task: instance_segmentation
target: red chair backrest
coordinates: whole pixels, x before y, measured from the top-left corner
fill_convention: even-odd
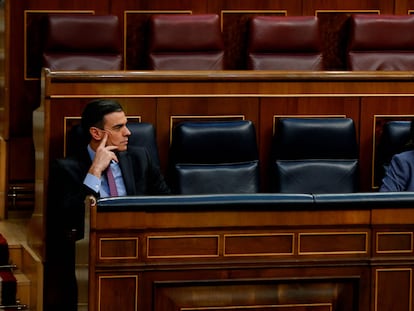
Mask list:
[[[347,57],[348,67],[349,70],[414,70],[414,15],[385,15],[363,14],[357,14],[350,17],[350,28]]]
[[[318,18],[314,16],[256,16],[251,19],[249,27],[248,52],[247,68],[255,70],[323,70],[323,61],[319,30]]]
[[[52,14],[47,16],[46,27],[46,37],[43,55],[43,66],[55,70],[121,70],[123,66],[121,49],[122,43],[122,38],[119,27],[118,17],[110,15],[105,16],[87,15]]]
[[[218,15],[214,14],[185,15],[183,14],[160,14],[158,15],[153,15],[150,20],[150,40],[149,57],[150,69],[157,70],[222,70],[224,67],[224,48],[222,34],[220,28],[219,19]]]

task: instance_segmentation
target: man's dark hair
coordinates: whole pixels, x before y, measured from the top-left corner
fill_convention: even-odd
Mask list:
[[[83,132],[86,136],[90,137],[89,130],[92,127],[103,128],[103,120],[105,116],[110,113],[123,111],[122,107],[116,100],[106,99],[96,99],[89,102],[83,111],[82,115],[81,124]]]

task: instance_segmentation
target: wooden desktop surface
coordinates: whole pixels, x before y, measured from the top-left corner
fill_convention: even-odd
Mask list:
[[[123,310],[241,310],[335,310],[386,311],[391,304],[393,311],[412,310],[412,292],[414,213],[412,206],[414,193],[394,194],[360,193],[349,201],[341,195],[329,197],[293,194],[287,202],[284,194],[256,195],[253,202],[248,200],[249,195],[192,196],[198,199],[192,203],[185,202],[187,196],[159,198],[139,197],[104,199],[86,207],[90,211],[89,262],[89,310],[114,310],[121,301]]]

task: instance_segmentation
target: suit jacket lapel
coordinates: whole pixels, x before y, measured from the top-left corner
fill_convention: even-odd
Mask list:
[[[131,160],[131,158],[129,157],[127,152],[121,152],[117,154],[119,161],[119,165],[121,169],[122,174],[126,189],[127,195],[134,195],[136,194],[135,187],[135,183],[133,171],[133,166]]]

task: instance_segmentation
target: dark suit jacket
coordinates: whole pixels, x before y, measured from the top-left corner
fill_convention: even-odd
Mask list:
[[[82,183],[89,169],[91,161],[86,148],[78,154],[78,155],[54,161],[51,166],[49,179],[48,204],[46,221],[50,224],[46,227],[51,231],[59,232],[69,238],[75,234],[76,240],[83,238],[84,228],[84,203],[86,196],[93,195],[99,198],[99,194]],[[170,190],[159,170],[158,166],[154,165],[146,149],[141,147],[132,146],[128,146],[128,150],[117,154],[127,193],[127,195],[147,195],[170,194]],[[65,238],[63,235],[58,238]]]
[[[400,153],[393,156],[386,174],[382,181],[382,184],[380,188],[380,192],[391,191],[414,191],[414,150],[404,152]]]
[[[44,267],[44,284],[46,295],[44,301],[44,311],[77,311],[77,284],[75,270],[75,240],[82,239],[84,234],[85,212],[84,202],[87,195],[93,195],[99,198],[99,194],[82,184],[91,164],[91,162],[87,149],[83,148],[78,155],[54,161],[51,165],[48,192],[48,203],[45,216],[46,222],[46,261]],[[140,147],[128,146],[128,150],[118,154],[119,163],[123,176],[128,195],[146,195],[169,194],[170,192],[158,167],[154,165],[146,149]]]

